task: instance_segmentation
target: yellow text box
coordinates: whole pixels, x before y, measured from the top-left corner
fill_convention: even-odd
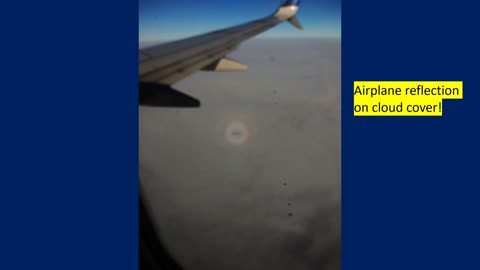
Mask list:
[[[354,116],[443,116],[443,99],[463,99],[463,81],[355,81],[353,90],[354,98]]]

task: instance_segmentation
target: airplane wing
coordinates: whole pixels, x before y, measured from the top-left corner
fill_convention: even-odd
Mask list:
[[[139,100],[141,105],[176,107],[200,107],[200,102],[196,99],[172,88],[171,85],[199,70],[212,71],[245,71],[248,67],[225,56],[236,49],[240,43],[265,31],[284,21],[288,21],[298,28],[303,29],[295,15],[301,0],[285,0],[275,13],[266,17],[233,27],[215,31],[189,38],[142,49],[139,49]]]

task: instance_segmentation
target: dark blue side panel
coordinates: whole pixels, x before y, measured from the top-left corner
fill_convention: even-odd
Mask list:
[[[342,5],[342,206],[342,241],[343,270],[368,269],[479,269],[480,265],[478,258],[480,238],[479,208],[480,204],[479,165],[480,142],[478,102],[480,98],[480,83],[478,71],[480,41],[477,36],[479,23],[478,10],[474,2],[466,1],[445,2],[429,0],[415,1],[343,0]],[[464,80],[464,99],[460,101],[444,101],[444,117],[353,117],[353,80]]]
[[[138,1],[87,1],[10,1],[2,3],[0,21],[2,37],[0,56],[2,60],[0,110],[1,131],[0,136],[0,214],[0,269],[136,269],[138,265],[138,139],[138,78]]]

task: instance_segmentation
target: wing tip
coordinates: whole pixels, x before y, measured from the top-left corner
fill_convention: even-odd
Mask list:
[[[288,20],[290,23],[298,29],[301,30],[303,30],[303,27],[296,16],[294,16],[289,19]]]

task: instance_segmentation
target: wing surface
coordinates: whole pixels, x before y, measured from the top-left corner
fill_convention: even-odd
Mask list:
[[[301,30],[302,26],[295,16],[300,0],[286,0],[276,12],[266,17],[236,26],[211,32],[204,34],[139,50],[139,71],[140,91],[142,91],[142,85],[148,85],[151,91],[152,85],[159,84],[159,90],[171,85],[199,70],[218,71],[243,71],[248,67],[225,56],[235,50],[242,42],[255,36],[275,26],[284,21],[288,21]]]

